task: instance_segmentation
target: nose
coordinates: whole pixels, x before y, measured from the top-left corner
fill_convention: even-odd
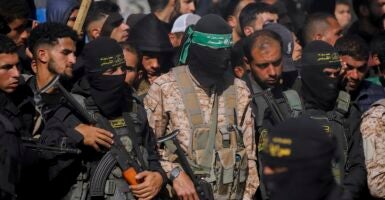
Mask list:
[[[267,68],[267,73],[269,76],[270,77],[276,77],[277,75],[277,71],[275,67],[271,64],[269,64],[269,66]]]
[[[189,9],[191,13],[194,13],[195,11],[195,6],[194,2],[191,2],[189,5]]]
[[[15,65],[8,71],[10,72],[12,77],[15,78],[19,78],[20,74],[20,72],[16,65]]]
[[[69,61],[71,64],[75,64],[76,62],[76,57],[74,53],[70,53],[72,54],[69,54]]]
[[[160,68],[160,63],[158,58],[154,58],[156,59],[152,59],[150,64],[151,68],[156,69]]]
[[[120,28],[122,29],[120,30],[128,31],[129,27],[126,23],[121,23]]]
[[[358,80],[358,73],[356,69],[352,70],[350,74],[350,78],[354,80]]]

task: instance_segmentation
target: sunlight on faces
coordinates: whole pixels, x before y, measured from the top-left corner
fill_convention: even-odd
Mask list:
[[[73,64],[76,62],[76,58],[75,54],[76,48],[75,43],[71,38],[65,37],[67,38],[60,38],[58,39],[58,43],[49,48],[49,63],[48,68],[51,73],[63,75],[67,77],[72,77]]]

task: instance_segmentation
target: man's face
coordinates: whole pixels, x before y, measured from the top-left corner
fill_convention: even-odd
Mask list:
[[[336,40],[340,38],[342,35],[342,31],[341,27],[337,21],[337,20],[331,17],[330,16],[327,20],[327,22],[329,25],[328,29],[325,30],[322,40],[328,43],[333,46],[335,45]]]
[[[67,26],[71,27],[72,29],[75,23],[76,19],[76,18],[78,14],[79,9],[78,11],[78,9],[74,9],[71,13],[71,14],[68,19],[67,24]]]
[[[137,54],[136,54],[125,49],[124,48],[123,52],[126,64],[126,76],[125,81],[129,86],[133,86],[134,83],[138,75],[138,71],[137,66],[138,62],[138,58]]]
[[[181,45],[181,44],[184,34],[183,32],[178,32],[176,33],[170,33],[168,34],[169,38],[171,44],[174,48],[182,46]]]
[[[19,79],[20,73],[18,70],[17,65],[19,62],[18,54],[14,53],[9,54],[3,53],[1,54],[0,55],[0,90],[7,93],[11,93],[14,92],[17,87],[19,83]]]
[[[356,60],[350,56],[346,55],[345,56],[341,56],[342,64],[346,66],[344,77],[343,77],[345,84],[346,82],[345,89],[349,92],[354,91],[358,89],[359,85],[364,78],[366,73],[368,69],[367,65],[367,61],[360,60]]]
[[[323,69],[323,73],[329,77],[330,78],[338,78],[338,77],[340,74],[341,68],[327,68],[329,67]]]
[[[66,77],[72,77],[73,64],[76,62],[76,58],[75,54],[76,48],[75,42],[70,38],[66,37],[67,38],[59,38],[57,44],[53,46],[49,49],[49,58],[48,69],[51,73],[56,74],[64,75]]]
[[[344,28],[345,27],[349,25],[351,20],[352,16],[350,12],[350,8],[349,5],[343,4],[336,4],[335,11],[335,15],[340,26]]]
[[[158,76],[160,71],[160,63],[159,56],[158,56],[154,54],[144,54],[142,60],[142,64],[147,74],[151,76]]]
[[[128,36],[128,28],[129,28],[127,24],[123,23],[120,24],[120,25],[112,30],[110,37],[111,38],[117,41],[118,42],[123,42],[127,40]]]
[[[258,48],[253,48],[251,53],[253,60],[249,62],[251,71],[254,76],[254,78],[267,87],[273,87],[279,84],[279,82],[282,72],[282,57],[281,48],[278,42],[273,41],[268,47],[262,49]]]
[[[254,31],[261,30],[263,29],[263,25],[270,22],[271,23],[277,23],[279,18],[277,14],[265,12],[264,13],[258,14],[256,17],[256,19],[254,25]]]
[[[21,19],[16,19],[9,23],[8,24],[11,30],[6,36],[11,39],[15,42],[17,46],[21,46],[25,44],[26,44],[27,39],[29,36],[29,34],[26,28],[27,28],[26,25],[28,21],[27,19],[23,18]]]
[[[178,0],[179,4],[179,14],[194,13],[195,11],[195,5],[194,0]]]
[[[294,45],[292,56],[293,61],[297,61],[301,59],[302,55],[302,47],[299,40],[294,33],[292,33],[293,37]]]

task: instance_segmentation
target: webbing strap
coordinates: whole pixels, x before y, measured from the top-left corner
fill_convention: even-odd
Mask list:
[[[191,78],[187,72],[187,66],[179,66],[174,68],[173,67],[172,72],[173,72],[180,91],[182,95],[182,98],[185,109],[189,119],[190,124],[193,130],[197,126],[205,124],[204,123],[199,101],[197,95],[195,91],[194,84]]]
[[[218,100],[218,96],[215,92],[214,100],[214,104],[212,110],[210,119],[212,120],[210,126],[209,132],[209,136],[206,148],[205,148],[203,156],[201,160],[202,160],[201,166],[209,170],[212,167],[214,151],[215,147],[215,138],[217,131],[218,111],[218,104],[219,98]]]
[[[226,82],[225,88],[226,87],[228,88],[224,91],[225,103],[225,109],[226,121],[227,119],[226,124],[234,124],[234,117],[235,117],[234,113],[234,109],[236,104],[236,100],[237,98],[234,84],[230,83],[235,79],[229,78]]]
[[[303,110],[303,106],[302,105],[301,100],[298,94],[295,90],[287,90],[283,92],[284,98],[285,96],[286,101],[289,105],[290,109],[292,113],[292,117],[298,117]]]

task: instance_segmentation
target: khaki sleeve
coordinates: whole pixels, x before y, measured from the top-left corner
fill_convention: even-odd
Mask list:
[[[256,163],[257,159],[256,154],[256,148],[253,123],[253,118],[251,114],[251,110],[252,109],[248,108],[243,127],[242,128],[244,131],[244,136],[243,138],[248,158],[248,176],[246,182],[246,186],[244,194],[243,199],[252,199],[252,198],[256,191],[259,185],[259,179],[257,171]]]
[[[365,162],[367,170],[367,179],[368,185],[371,195],[377,198],[385,198],[385,146],[385,108],[381,106],[376,106],[368,111],[364,116],[361,125],[361,129],[363,140],[363,145],[365,157]]]
[[[158,84],[154,83],[151,86],[143,102],[146,110],[148,119],[149,125],[154,131],[157,139],[162,136],[166,133],[166,129],[169,122],[169,118],[163,108],[164,108],[162,98],[163,100],[163,95],[162,88]],[[165,171],[169,178],[169,172],[174,168],[179,165],[179,164],[168,161],[173,159],[169,157],[175,156],[169,153],[163,149],[157,148],[161,158],[160,162],[162,167]]]

